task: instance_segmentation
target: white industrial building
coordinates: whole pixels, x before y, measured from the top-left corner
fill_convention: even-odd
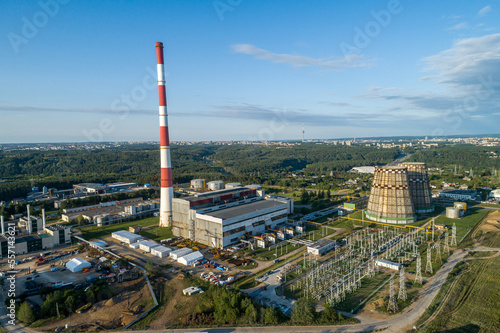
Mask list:
[[[150,252],[151,254],[160,258],[162,258],[167,257],[172,250],[170,248],[160,245],[159,246],[153,247]]]
[[[444,198],[449,199],[456,201],[476,201],[480,200],[480,197],[476,191],[470,190],[443,190],[439,195],[440,198]]]
[[[74,273],[82,271],[83,269],[91,267],[91,266],[90,262],[80,258],[74,258],[72,259],[66,263],[66,268],[72,272]]]
[[[235,188],[242,187],[242,184],[237,182],[232,182],[234,183],[229,183],[225,184],[225,189],[231,189]]]
[[[203,259],[203,256],[199,251],[195,251],[195,252],[190,253],[177,259],[177,262],[186,266],[192,265],[195,261]]]
[[[401,264],[386,260],[378,259],[376,259],[375,264],[377,266],[388,268],[394,270],[399,270],[401,266]]]
[[[193,196],[173,199],[173,234],[213,247],[222,248],[238,243],[245,234],[257,235],[265,233],[267,229],[276,229],[278,225],[283,225],[287,222],[288,214],[293,213],[293,202],[290,198],[261,196],[255,188],[239,187],[212,192],[200,193]]]
[[[192,252],[193,252],[193,250],[189,248],[182,248],[177,250],[176,250],[169,253],[170,258],[177,260],[181,257],[186,255]]]
[[[150,252],[152,248],[159,246],[159,244],[153,241],[149,240],[146,241],[142,242],[141,242],[139,246],[139,249],[144,250],[142,251]]]
[[[92,242],[90,244],[91,247],[96,248],[104,248],[108,246],[108,243],[105,242],[101,240],[96,241]]]
[[[145,238],[141,236],[130,232],[125,230],[121,230],[112,233],[112,238],[114,238],[124,243],[131,244],[144,239]]]
[[[500,189],[498,189],[491,191],[489,194],[489,198],[499,201],[500,201]]]
[[[307,247],[307,253],[309,253],[315,255],[322,255],[335,248],[336,244],[336,241],[329,239],[321,239]]]

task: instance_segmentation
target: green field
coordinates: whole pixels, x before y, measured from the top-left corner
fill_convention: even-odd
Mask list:
[[[154,227],[152,228],[139,232],[140,235],[155,241],[160,241],[164,239],[173,238],[174,236],[172,232],[172,228],[160,227]]]
[[[390,274],[381,272],[378,272],[372,279],[368,278],[363,278],[361,288],[350,294],[346,294],[346,299],[340,303],[335,306],[335,309],[349,312],[357,307],[363,300],[369,296],[389,278]],[[363,307],[361,305],[360,309]]]
[[[152,225],[159,224],[159,217],[150,217],[144,219],[136,220],[122,223],[118,223],[102,227],[92,226],[80,228],[83,237],[87,240],[91,240],[108,236],[112,233],[116,231],[123,230],[127,230],[131,226],[140,225],[144,227]],[[170,230],[170,228],[165,228],[166,230]]]
[[[500,332],[500,277],[498,273],[500,270],[500,256],[492,259],[472,261],[469,263],[470,269],[464,272],[450,292],[450,296],[447,300],[438,316],[420,331],[425,332],[447,331],[460,332]]]
[[[462,238],[466,235],[468,231],[472,228],[479,222],[489,213],[489,209],[474,208],[468,209],[467,215],[460,219],[453,219],[447,218],[444,214],[438,217],[435,222],[437,224],[443,224],[451,228],[455,222],[457,229],[457,242],[460,242]]]
[[[481,244],[486,247],[491,247],[500,248],[500,231],[494,232],[493,232],[490,231],[485,234]]]

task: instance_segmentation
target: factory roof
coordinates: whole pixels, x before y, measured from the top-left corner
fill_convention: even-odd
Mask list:
[[[446,190],[442,190],[441,193],[454,194],[459,194],[468,195],[475,194],[478,192],[474,190],[462,190],[450,189],[452,190],[444,189]]]
[[[214,217],[224,219],[228,219],[256,212],[263,209],[281,206],[285,206],[286,204],[282,202],[274,200],[258,200],[260,201],[253,202],[232,207],[218,210],[202,214]]]
[[[307,247],[310,248],[319,249],[329,245],[333,243],[336,243],[336,241],[329,239],[321,239],[310,245]]]
[[[41,238],[37,235],[26,235],[28,236],[23,236],[18,238],[17,237],[15,242],[18,243],[26,242],[36,240]]]
[[[200,193],[194,194],[196,195],[180,198],[189,201],[196,201],[200,199],[201,198],[206,198],[217,197],[224,194],[236,193],[246,191],[252,190],[252,189],[240,187],[238,188],[223,189],[221,190],[208,192]]]
[[[48,233],[43,233],[38,235],[40,238],[47,238],[53,236]]]
[[[56,230],[63,230],[69,228],[61,225],[50,225],[45,227],[47,228],[47,229],[55,231]]]

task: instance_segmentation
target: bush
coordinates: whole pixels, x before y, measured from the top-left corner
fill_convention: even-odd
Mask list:
[[[22,322],[29,325],[29,324],[33,323],[36,319],[35,315],[29,304],[27,302],[23,302],[19,308],[17,314],[17,318]]]

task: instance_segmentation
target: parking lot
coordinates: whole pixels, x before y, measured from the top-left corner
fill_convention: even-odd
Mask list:
[[[251,297],[264,306],[269,306],[275,308],[280,308],[285,315],[290,315],[293,302],[285,296],[278,296],[275,289],[280,287],[280,281],[278,277],[281,276],[285,266],[283,266],[277,269],[268,271],[269,273],[262,276],[257,281],[263,282],[267,284],[267,286],[256,291],[249,295]]]

